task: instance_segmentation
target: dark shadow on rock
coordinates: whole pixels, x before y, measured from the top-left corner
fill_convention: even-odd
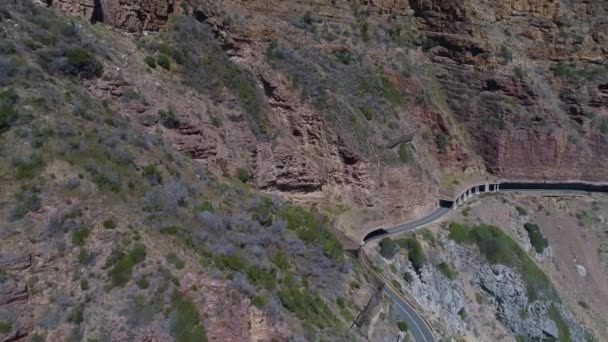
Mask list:
[[[93,12],[89,21],[93,24],[104,21],[104,16],[103,9],[101,4],[101,0],[94,0],[94,5]],[[51,1],[53,0],[48,0]]]

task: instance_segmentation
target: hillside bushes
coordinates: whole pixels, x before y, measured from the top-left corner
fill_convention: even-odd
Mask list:
[[[397,244],[390,238],[383,238],[380,242],[379,244],[380,248],[380,254],[386,259],[392,259],[396,253],[398,248]]]
[[[558,298],[556,291],[547,276],[515,241],[500,229],[494,226],[484,224],[480,224],[468,229],[458,225],[450,225],[450,238],[460,243],[475,244],[479,249],[482,255],[492,264],[501,264],[515,269],[521,276],[526,286],[528,294],[531,300],[544,298],[553,299]]]
[[[416,238],[412,237],[403,239],[397,240],[397,244],[401,247],[407,249],[408,253],[408,258],[412,264],[415,271],[419,272],[424,265],[426,261],[426,257],[425,257],[423,249],[421,245]]]
[[[543,236],[539,229],[538,225],[529,222],[524,225],[524,227],[528,234],[531,243],[538,254],[542,253],[546,247],[548,247],[549,243],[547,239]]]

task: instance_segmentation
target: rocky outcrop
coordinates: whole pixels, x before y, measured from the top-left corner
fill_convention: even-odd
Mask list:
[[[252,182],[259,188],[331,203],[339,200],[355,206],[374,207],[394,221],[414,217],[413,212],[433,205],[433,189],[446,178],[455,181],[489,172],[507,178],[534,178],[604,180],[608,155],[606,125],[608,118],[608,83],[605,72],[607,25],[603,17],[608,7],[599,1],[526,0],[520,1],[487,1],[473,0],[439,1],[413,0],[347,2],[343,1],[319,2],[313,7],[304,1],[253,0],[249,1],[111,0],[52,0],[48,4],[92,21],[100,21],[131,32],[162,30],[171,13],[184,13],[207,25],[211,35],[228,60],[250,75],[264,103],[272,140],[247,127],[248,117],[239,107],[239,99],[226,88],[207,97],[164,88],[141,69],[129,72],[123,65],[128,80],[147,79],[129,84],[98,79],[91,89],[96,95],[121,102],[117,106],[126,116],[135,117],[151,130],[160,125],[157,113],[173,105],[180,125],[161,131],[181,151],[223,175],[232,176],[239,168],[252,172]],[[400,106],[385,106],[386,99],[363,106],[354,99],[383,96],[389,87],[372,96],[373,84],[360,81],[378,77],[398,91]],[[411,135],[420,168],[391,164],[400,135]],[[123,93],[132,87],[150,95],[146,101],[124,101]],[[273,62],[268,49],[274,44],[279,52]],[[341,74],[339,64],[358,66]],[[349,79],[350,73],[374,70]],[[558,62],[566,66],[566,70],[554,71]],[[216,118],[226,119],[220,128]]]
[[[44,0],[48,6],[53,6],[67,13],[79,16],[93,23],[102,22],[130,32],[155,31],[159,31],[166,23],[170,15],[180,8],[181,0],[155,0],[151,1],[145,0]]]
[[[29,295],[27,286],[21,273],[26,270],[31,266],[31,256],[28,254],[22,254],[9,252],[0,254],[0,321],[4,324],[3,329],[0,333],[0,341],[16,341],[26,337],[31,329],[31,308],[28,304]]]
[[[604,134],[593,127],[608,114],[602,105],[604,98],[598,89],[606,75],[605,66],[590,64],[589,61],[601,63],[607,56],[599,43],[605,37],[601,16],[605,8],[596,1],[540,1],[494,2],[484,5],[476,1],[432,2],[426,1],[410,1],[416,17],[420,18],[419,27],[433,43],[428,55],[439,70],[438,75],[451,110],[473,138],[473,144],[478,154],[482,156],[489,172],[512,178],[529,177],[560,179],[586,179],[600,181],[605,176],[604,167],[608,161]],[[576,61],[566,72],[569,76],[548,70],[556,67],[551,61]],[[587,22],[595,23],[590,27]]]

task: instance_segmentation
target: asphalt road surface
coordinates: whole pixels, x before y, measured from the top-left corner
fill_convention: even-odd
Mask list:
[[[408,303],[395,293],[393,289],[388,284],[384,286],[385,293],[392,299],[396,309],[404,321],[408,323],[409,329],[417,342],[436,342],[430,328],[416,311]],[[453,209],[447,208],[439,207],[431,213],[419,219],[401,224],[388,228],[384,228],[386,233],[375,236],[365,240],[365,243],[392,235],[417,229],[422,227],[437,220],[451,211]],[[591,192],[608,192],[605,188],[590,189],[573,189],[570,185],[566,185],[561,188],[548,185],[546,189],[538,188],[500,189],[500,192],[525,192],[558,193],[561,195],[568,195],[583,194]]]
[[[409,330],[412,334],[417,342],[434,342],[436,341],[430,329],[429,328],[416,311],[395,294],[391,288],[385,285],[384,289],[385,293],[390,297],[394,304],[394,307],[399,314],[408,325]]]

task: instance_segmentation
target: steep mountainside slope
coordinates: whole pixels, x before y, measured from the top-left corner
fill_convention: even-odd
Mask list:
[[[276,197],[263,195],[238,180],[222,180],[177,150],[162,135],[162,131],[144,131],[120,106],[136,108],[143,102],[141,95],[131,89],[120,92],[120,56],[127,51],[117,51],[110,31],[97,32],[85,23],[56,16],[52,11],[23,0],[0,4],[0,341],[152,341],[341,340],[360,340],[348,327],[375,289],[354,265],[330,230],[328,219],[314,209],[308,210]],[[118,101],[95,98],[103,83],[123,97]],[[169,110],[161,118],[170,127],[174,118]]]
[[[232,0],[8,0],[0,3],[0,237],[0,338],[11,340],[29,335],[50,340],[79,340],[90,337],[105,340],[270,340],[275,339],[360,340],[348,327],[375,290],[330,231],[330,227],[357,239],[370,227],[417,218],[435,208],[438,190],[453,187],[473,177],[607,180],[608,158],[608,4],[599,0],[454,0],[332,0],[328,1]],[[512,335],[559,336],[556,312],[567,320],[575,337],[584,337],[588,332],[555,297],[534,307],[532,294],[515,304],[531,312],[519,312],[500,328]],[[398,332],[385,302],[361,330],[366,337],[395,336]],[[471,333],[453,304],[438,325],[448,335]],[[475,252],[476,236],[466,233],[466,246],[458,246],[444,232],[441,241],[452,245],[447,256]],[[498,269],[498,275],[515,279],[517,292],[527,290],[515,273]],[[519,249],[516,262],[538,271]],[[495,269],[475,258],[474,266]],[[418,275],[434,278],[438,271]],[[550,310],[555,319],[543,320]],[[464,271],[474,277],[474,267]]]
[[[602,180],[606,175],[608,129],[606,48],[607,30],[605,2],[584,0],[568,1],[545,0],[512,2],[471,0],[447,1],[401,0],[389,1],[237,1],[187,0],[125,1],[62,0],[47,3],[93,22],[104,22],[134,34],[162,32],[141,38],[139,48],[123,58],[127,83],[147,96],[146,103],[131,108],[132,114],[153,129],[160,124],[144,120],[170,105],[178,119],[174,126],[162,131],[178,148],[217,171],[233,176],[242,168],[258,188],[329,206],[342,203],[343,228],[409,219],[432,207],[437,187],[453,185],[470,176],[490,173],[505,177]],[[154,88],[155,72],[148,82],[141,61],[146,54],[159,54],[158,45],[178,50],[171,73],[196,92]],[[115,88],[126,84],[91,84],[100,90],[99,96],[115,99],[123,94]],[[205,24],[203,31],[192,32],[183,21],[170,19],[180,14]],[[203,61],[211,54],[225,61],[221,66]]]

